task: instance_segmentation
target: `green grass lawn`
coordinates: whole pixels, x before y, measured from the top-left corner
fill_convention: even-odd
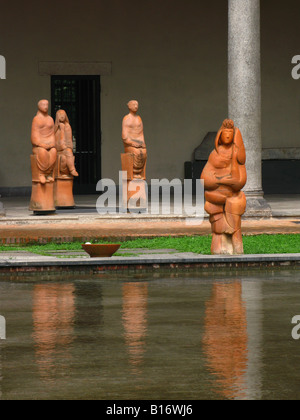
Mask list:
[[[191,252],[206,255],[210,255],[211,240],[211,236],[194,236],[190,237],[177,238],[171,237],[158,237],[151,239],[138,239],[122,242],[121,249],[134,249],[138,248],[149,249],[174,249],[181,252]],[[300,253],[300,233],[293,235],[269,235],[247,236],[243,238],[245,254],[267,254],[290,253]],[[47,255],[49,251],[65,250],[68,251],[77,251],[83,249],[78,241],[73,243],[65,243],[61,244],[51,243],[43,245],[28,245],[23,247],[9,246],[0,246],[0,252],[14,251],[19,250],[24,250],[42,255]],[[109,243],[103,241],[93,243]]]

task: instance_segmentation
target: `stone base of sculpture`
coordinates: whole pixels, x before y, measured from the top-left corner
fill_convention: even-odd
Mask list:
[[[243,192],[236,193],[232,197],[227,199],[225,205],[219,204],[212,204],[213,194],[215,199],[219,196],[215,193],[206,192],[206,199],[210,199],[210,202],[206,202],[205,209],[210,215],[210,220],[212,228],[212,232],[213,236],[212,240],[211,253],[215,255],[225,255],[242,254],[244,253],[241,228],[241,217],[245,212],[247,203],[245,195]]]
[[[31,155],[32,182],[32,192],[29,210],[38,213],[51,213],[56,211],[54,203],[54,170],[49,170],[49,173],[43,174],[45,175],[46,183],[41,183],[40,172],[38,165],[36,155]]]
[[[145,211],[147,207],[147,191],[145,179],[138,179],[134,178],[134,155],[129,153],[121,154],[122,170],[126,175],[122,180],[122,207],[131,211]]]
[[[75,208],[75,203],[73,193],[73,182],[74,178],[69,172],[65,161],[65,157],[62,153],[58,153],[57,161],[55,171],[54,197],[54,203],[57,208]]]
[[[240,255],[244,254],[242,239],[242,234],[240,230],[231,235],[227,234],[223,233],[224,234],[219,234],[213,233],[212,243],[211,250],[212,255]]]

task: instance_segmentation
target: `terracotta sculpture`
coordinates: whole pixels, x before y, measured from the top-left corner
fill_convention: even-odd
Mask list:
[[[48,114],[49,104],[47,100],[41,100],[38,104],[38,111],[32,123],[31,140],[33,148],[31,157],[32,179],[32,194],[30,206],[30,210],[37,212],[51,212],[55,211],[53,192],[54,176],[54,168],[57,156],[57,152],[55,146],[54,123],[53,119]]]
[[[211,250],[212,254],[243,254],[243,245],[241,229],[241,217],[244,213],[246,209],[246,196],[241,190],[245,185],[247,180],[246,167],[245,168],[246,156],[245,149],[241,133],[239,129],[235,127],[232,120],[225,120],[217,135],[215,143],[215,149],[211,154],[201,176],[205,184],[205,197],[206,201],[205,208],[206,212],[210,215],[213,237]]]
[[[74,207],[75,205],[73,194],[73,178],[79,176],[75,168],[75,158],[73,152],[73,138],[72,131],[67,114],[63,109],[56,112],[55,131],[55,137],[57,153],[58,154],[55,172],[54,198],[56,207]]]
[[[129,114],[124,117],[122,127],[122,136],[125,152],[126,153],[121,155],[122,166],[122,170],[127,172],[127,179],[124,181],[123,190],[127,189],[127,202],[129,201],[131,197],[139,191],[140,193],[140,207],[145,206],[146,198],[145,182],[146,176],[146,172],[147,152],[144,135],[144,129],[142,119],[137,113],[139,108],[139,103],[135,100],[128,102]],[[129,184],[133,185],[131,181],[134,181],[134,188],[129,188]],[[128,204],[123,202],[123,207]]]

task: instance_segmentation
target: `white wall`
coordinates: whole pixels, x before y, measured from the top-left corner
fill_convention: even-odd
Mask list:
[[[131,99],[138,99],[140,103],[140,114],[143,118],[149,157],[147,172],[147,178],[168,178],[183,177],[184,162],[191,159],[193,152],[208,131],[216,131],[227,116],[227,1],[171,0],[84,0],[54,0],[47,2],[33,0],[26,2],[22,1],[7,3],[1,6],[0,52],[7,60],[7,80],[0,80],[0,187],[30,186],[31,182],[30,159],[31,148],[30,133],[32,119],[36,112],[36,102],[42,98],[50,98],[50,76],[39,76],[38,65],[39,61],[51,61],[112,62],[112,75],[101,77],[102,167],[102,176],[117,180],[120,167],[120,154],[123,150],[121,135],[121,124],[123,116],[127,113],[126,103]],[[299,99],[300,83],[291,78],[291,57],[299,52],[297,23],[300,7],[298,0],[285,0],[284,7],[281,1],[262,0],[263,114],[263,137],[264,147],[295,147],[299,145],[298,138],[300,126]]]

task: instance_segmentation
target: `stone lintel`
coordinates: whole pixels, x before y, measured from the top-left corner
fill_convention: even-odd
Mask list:
[[[68,75],[93,75],[108,76],[112,74],[112,62],[54,62],[49,61],[45,62],[40,61],[38,67],[39,75],[43,76],[56,75],[61,75],[59,76]]]

